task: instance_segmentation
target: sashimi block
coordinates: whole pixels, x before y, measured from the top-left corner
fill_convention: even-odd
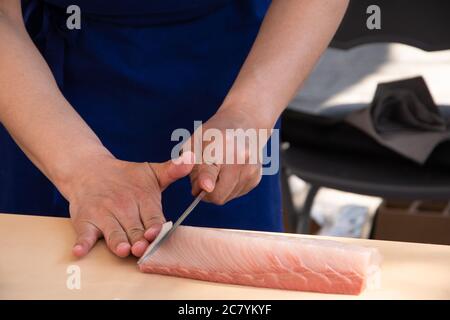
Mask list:
[[[184,226],[180,226],[154,253],[140,263],[139,267],[142,272],[161,274],[216,282],[249,286],[328,293],[350,294],[355,295],[360,293],[367,287],[379,286],[381,257],[376,249],[341,243],[334,241],[289,236]]]

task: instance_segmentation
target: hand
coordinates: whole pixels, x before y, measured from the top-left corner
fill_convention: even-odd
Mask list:
[[[73,248],[73,255],[80,257],[86,255],[101,236],[105,238],[107,245],[111,251],[120,257],[126,257],[131,253],[139,258],[144,253],[149,243],[154,240],[165,220],[162,210],[161,201],[161,192],[169,185],[178,179],[187,175],[191,172],[193,165],[193,155],[186,153],[176,163],[170,160],[164,163],[138,163],[121,161],[109,156],[88,168],[79,176],[75,185],[71,186],[68,198],[70,205],[70,214],[77,236],[76,243]]]
[[[246,194],[258,185],[261,179],[262,167],[260,161],[261,150],[267,141],[268,137],[263,141],[257,141],[258,145],[257,150],[250,147],[248,143],[242,148],[236,148],[236,143],[233,147],[231,140],[226,138],[226,129],[253,129],[257,132],[258,129],[264,129],[262,125],[255,122],[253,118],[243,112],[228,109],[226,110],[220,110],[202,126],[203,134],[209,129],[216,129],[222,132],[224,149],[219,157],[221,161],[208,161],[195,165],[190,175],[193,195],[197,195],[202,189],[208,192],[204,199],[206,201],[221,205],[233,199]],[[226,152],[233,150],[233,164],[226,163]],[[236,160],[240,157],[244,159],[244,163],[239,164]],[[202,147],[204,152],[208,143],[203,143]],[[268,135],[270,135],[270,129],[267,129]],[[257,161],[248,161],[251,159],[257,159]],[[185,150],[191,150],[188,146]]]

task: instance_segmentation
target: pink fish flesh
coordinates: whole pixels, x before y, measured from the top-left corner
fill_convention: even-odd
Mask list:
[[[375,287],[379,286],[381,257],[376,249],[320,239],[312,239],[290,236],[184,226],[180,226],[149,258],[139,265],[141,272],[154,273],[231,284],[292,290],[320,292],[322,293],[359,294],[367,287]]]

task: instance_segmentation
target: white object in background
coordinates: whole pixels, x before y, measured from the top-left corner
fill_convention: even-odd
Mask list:
[[[332,220],[325,220],[325,223],[319,232],[320,235],[359,238],[361,237],[365,223],[369,217],[369,211],[367,207],[354,205],[347,205],[342,207]]]

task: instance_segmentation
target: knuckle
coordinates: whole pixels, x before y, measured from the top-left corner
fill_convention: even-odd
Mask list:
[[[261,178],[261,171],[258,166],[250,166],[245,172],[243,176],[244,180],[249,180],[253,182],[257,180],[258,184]]]
[[[117,212],[117,220],[122,224],[128,226],[133,224],[137,221],[138,217],[138,212],[139,211],[122,209]]]
[[[101,221],[102,228],[106,230],[104,231],[114,230],[117,224],[118,223],[116,218],[113,215],[109,214],[110,213],[102,215],[100,222]]]
[[[226,202],[227,202],[225,198],[223,198],[219,199],[216,203],[216,204],[221,206],[226,204]]]
[[[261,181],[261,177],[257,177],[259,178],[253,180],[251,184],[251,187],[252,189],[258,186]]]
[[[119,241],[123,240],[124,238],[123,232],[120,230],[116,229],[108,232],[106,239],[108,244],[112,245]]]
[[[250,176],[258,176],[260,173],[260,167],[257,165],[248,165],[248,169],[247,170]]]
[[[164,223],[164,220],[162,216],[158,215],[154,215],[152,216],[151,216],[143,218],[143,222],[145,226],[150,226],[156,224]]]
[[[89,238],[91,238],[91,234],[90,233],[86,231],[81,231],[83,232],[78,233],[77,238],[79,243],[80,242],[87,243]]]
[[[74,221],[74,226],[75,230],[80,236],[83,235],[89,235],[94,233],[99,230],[98,225],[97,227],[96,222],[91,219],[88,219],[81,217],[80,218]]]
[[[220,166],[214,162],[209,162],[201,166],[200,172],[201,174],[216,175],[220,170]]]
[[[224,196],[217,194],[212,194],[210,198],[210,201],[215,204],[218,205],[224,205],[226,202],[226,198]]]
[[[82,227],[86,227],[88,223],[89,224],[97,228],[98,228],[99,224],[100,226],[104,220],[104,218],[107,214],[105,210],[101,207],[97,206],[93,206],[79,212],[81,213],[75,217],[75,224],[81,228]]]
[[[137,204],[133,201],[130,201],[124,200],[121,202],[117,202],[113,208],[111,210],[115,215],[117,219],[118,220],[127,224],[130,224],[130,221],[135,221],[138,214]]]
[[[131,227],[126,230],[126,231],[129,236],[133,238],[142,237],[144,232],[144,231],[141,227],[137,226],[133,227]]]
[[[255,187],[258,186],[261,181],[262,177],[261,175],[256,175],[258,176],[254,176],[254,177],[251,181],[251,185],[253,189]]]

